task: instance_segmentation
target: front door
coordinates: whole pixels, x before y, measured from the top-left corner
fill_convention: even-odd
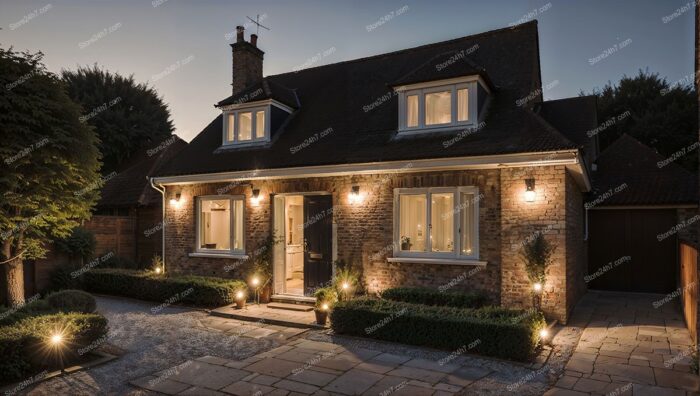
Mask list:
[[[310,195],[304,197],[304,225],[304,295],[312,296],[315,289],[328,285],[332,276],[332,195]]]

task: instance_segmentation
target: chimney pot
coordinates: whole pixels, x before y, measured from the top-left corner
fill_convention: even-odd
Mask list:
[[[238,26],[236,27],[237,35],[237,42],[241,42],[244,41],[244,27],[242,26]]]
[[[255,47],[257,47],[257,42],[258,36],[255,34],[251,34],[250,39],[250,43]]]

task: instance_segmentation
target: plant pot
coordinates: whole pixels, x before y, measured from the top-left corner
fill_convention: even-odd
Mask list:
[[[266,304],[270,302],[271,296],[271,287],[267,286],[264,286],[260,291],[259,297],[260,303],[262,303]]]
[[[236,307],[237,309],[241,309],[245,308],[246,302],[244,299],[242,300],[236,300]]]
[[[328,313],[329,312],[321,310],[315,309],[314,308],[314,312],[316,317],[316,323],[320,325],[325,325],[327,321]]]

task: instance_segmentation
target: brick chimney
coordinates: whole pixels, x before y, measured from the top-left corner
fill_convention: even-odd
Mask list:
[[[241,92],[244,88],[256,82],[262,80],[262,69],[264,52],[257,48],[257,35],[252,34],[250,38],[250,42],[246,42],[244,36],[244,26],[236,26],[236,42],[231,44],[232,52],[232,94],[234,95]]]

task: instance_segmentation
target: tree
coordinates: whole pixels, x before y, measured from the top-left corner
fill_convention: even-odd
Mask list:
[[[676,162],[693,172],[697,172],[698,164],[697,147],[692,145],[697,142],[698,120],[698,104],[692,80],[671,84],[657,74],[641,71],[634,77],[624,76],[615,86],[609,82],[600,90],[594,90],[593,94],[598,95],[598,123],[607,127],[598,134],[602,151],[624,133],[628,133],[645,144],[656,149],[663,157],[669,157],[675,153],[685,149],[686,154],[679,157]]]
[[[99,148],[102,155],[103,167],[101,171],[103,175],[123,170],[128,164],[127,160],[140,149],[158,144],[171,135],[174,129],[168,109],[156,92],[145,84],[137,84],[132,76],[126,77],[95,67],[81,67],[74,71],[63,70],[62,77],[67,84],[67,91],[70,98],[82,105],[84,112],[82,120],[95,127],[101,142]]]
[[[43,53],[17,52],[0,48],[0,88],[4,91],[0,98],[0,154],[2,171],[0,175],[0,243],[2,247],[0,262],[5,271],[8,305],[24,303],[23,272],[23,260],[42,257],[45,252],[43,243],[50,238],[65,238],[84,219],[89,218],[91,209],[98,197],[100,186],[98,140],[92,128],[79,120],[81,108],[66,95],[64,84],[57,76],[47,71],[42,62]]]

